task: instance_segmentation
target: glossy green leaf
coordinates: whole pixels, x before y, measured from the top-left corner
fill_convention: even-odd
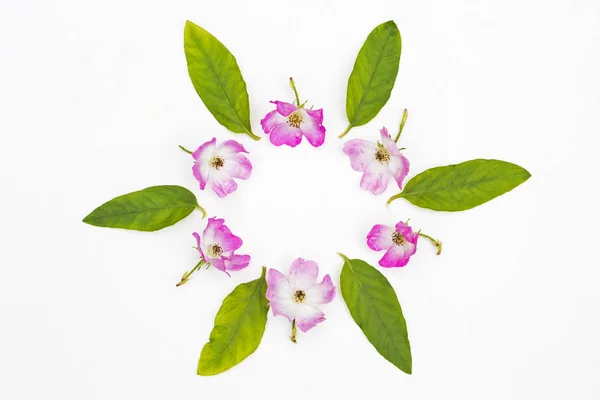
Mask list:
[[[220,41],[207,31],[187,20],[184,31],[184,48],[188,66],[188,71],[193,84],[202,101],[218,122],[234,133],[244,133],[256,140],[260,139],[251,132],[249,100],[246,85],[235,57]]]
[[[348,129],[340,137],[344,136],[352,127],[364,125],[376,116],[389,99],[398,73],[402,45],[400,33],[394,21],[388,21],[378,26],[370,33],[358,54],[351,74],[348,81],[346,104],[346,111],[349,123]]]
[[[197,373],[204,376],[219,374],[235,366],[254,352],[259,346],[265,329],[269,307],[266,297],[267,284],[265,279],[266,269],[263,266],[261,278],[253,281],[238,285],[224,300],[215,318],[214,327],[210,335],[209,342],[203,347],[200,357]]]
[[[508,162],[497,160],[475,159],[458,164],[428,169],[412,178],[401,193],[390,198],[388,204],[398,198],[404,198],[417,206],[438,211],[460,211],[470,209],[493,199],[511,190],[527,180],[531,176],[528,171],[517,165]]]
[[[340,285],[343,298],[354,320],[377,351],[386,359],[407,374],[412,374],[412,358],[406,323],[398,300],[395,291],[386,278],[375,268],[360,259],[349,259],[340,253],[345,262],[341,272]]]
[[[172,225],[186,217],[197,207],[204,213],[203,209],[198,206],[195,195],[186,188],[179,186],[166,185],[151,187],[117,197],[105,203],[93,211],[83,219],[85,223],[96,226],[126,229],[142,231],[156,231]]]

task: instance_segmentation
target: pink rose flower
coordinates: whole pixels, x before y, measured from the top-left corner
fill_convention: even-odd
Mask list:
[[[399,188],[402,189],[402,183],[409,171],[409,162],[401,153],[396,144],[390,137],[385,127],[380,130],[382,140],[375,143],[360,139],[354,139],[345,143],[343,150],[350,158],[351,165],[354,170],[364,172],[360,184],[361,188],[368,190],[377,195],[382,193],[386,190],[390,177],[394,178]]]
[[[203,191],[208,183],[218,196],[222,198],[233,192],[238,188],[234,178],[246,180],[250,177],[252,170],[252,165],[246,156],[240,153],[248,153],[241,144],[233,140],[229,140],[222,142],[218,147],[216,144],[216,137],[201,145],[196,151],[192,153],[195,163],[192,168],[194,177],[199,181],[200,189]]]
[[[379,265],[386,268],[393,267],[402,267],[406,265],[411,257],[417,251],[417,243],[419,236],[419,232],[413,232],[412,228],[405,223],[401,221],[396,224],[395,229],[387,226],[378,224],[373,227],[367,236],[367,244],[372,250],[379,251],[387,250],[383,258],[379,261]]]
[[[229,275],[228,271],[238,271],[248,266],[251,259],[249,255],[239,255],[234,252],[241,247],[243,243],[242,239],[237,236],[233,235],[229,228],[224,223],[224,219],[210,218],[201,238],[195,231],[192,235],[196,238],[198,250],[205,264],[209,264],[226,273]]]
[[[276,105],[276,109],[268,113],[261,122],[264,133],[270,135],[270,139],[271,143],[277,146],[286,145],[293,147],[297,146],[302,140],[303,134],[312,146],[317,147],[321,146],[324,142],[326,129],[322,124],[323,120],[323,109],[313,110],[306,109],[301,106],[297,108],[294,104],[278,101],[270,101]]]
[[[319,310],[318,305],[330,303],[335,296],[336,291],[328,274],[323,277],[322,282],[317,283],[318,265],[313,261],[306,261],[299,257],[291,264],[290,273],[287,277],[276,269],[270,269],[267,276],[268,289],[266,295],[272,308],[274,316],[281,315],[293,323],[292,334],[292,340],[295,341],[295,330],[296,324],[304,333],[318,324],[325,320],[324,314]]]

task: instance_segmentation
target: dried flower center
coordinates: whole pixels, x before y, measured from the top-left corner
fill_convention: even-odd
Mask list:
[[[218,156],[214,156],[211,160],[210,163],[211,167],[212,167],[218,170],[222,167],[224,166],[224,159]]]
[[[296,303],[302,303],[304,300],[306,296],[305,292],[302,290],[296,290],[296,291],[294,294],[294,299]]]
[[[404,244],[405,240],[404,236],[398,232],[395,231],[392,235],[392,239],[393,243],[399,246],[400,246]]]
[[[211,244],[213,245],[209,245],[207,251],[209,256],[213,258],[218,257],[223,253],[223,249],[222,248],[219,244]]]
[[[288,118],[288,125],[295,128],[299,128],[301,123],[303,122],[303,120],[301,116],[297,113],[292,113]]]
[[[386,148],[380,143],[378,143],[378,146],[375,154],[375,158],[378,162],[382,164],[387,163],[390,161],[390,153],[387,148]]]

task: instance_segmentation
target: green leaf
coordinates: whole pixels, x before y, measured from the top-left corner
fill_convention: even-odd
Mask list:
[[[244,133],[256,140],[261,139],[251,132],[249,100],[245,82],[242,76],[240,69],[234,56],[220,41],[207,31],[187,20],[184,31],[184,48],[188,66],[188,71],[193,84],[202,101],[218,122],[234,133]]]
[[[346,111],[349,122],[348,128],[340,137],[344,136],[352,127],[364,125],[376,116],[389,99],[398,73],[402,45],[400,33],[396,25],[392,20],[378,26],[370,33],[358,54],[351,74],[348,81],[346,104]]]
[[[83,222],[95,226],[128,229],[142,231],[156,231],[172,225],[186,217],[197,207],[204,213],[203,209],[198,205],[195,195],[187,189],[180,186],[167,185],[165,186],[155,186],[120,196],[109,201],[97,208],[84,218]]]
[[[360,259],[348,259],[345,255],[339,254],[345,260],[340,279],[341,293],[354,321],[360,327],[367,338],[379,353],[398,368],[408,374],[412,374],[412,359],[406,324],[396,293],[386,278],[375,268]]]
[[[429,169],[415,176],[407,183],[403,192],[392,197],[388,200],[388,204],[398,198],[404,198],[418,207],[426,208],[438,211],[460,211],[470,209],[493,199],[513,189],[525,181],[531,176],[529,172],[520,166],[508,162],[497,160],[475,159],[458,164],[439,167]]]
[[[235,366],[254,352],[259,346],[265,329],[269,307],[266,297],[267,284],[265,278],[267,268],[263,267],[261,277],[253,281],[238,285],[224,300],[215,318],[214,327],[210,335],[209,342],[203,347],[200,357],[197,373],[204,376],[217,375]]]

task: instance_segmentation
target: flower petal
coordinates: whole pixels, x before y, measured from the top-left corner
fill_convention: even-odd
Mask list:
[[[221,198],[223,198],[237,189],[237,183],[233,179],[223,168],[219,170],[214,170],[211,177],[211,187],[216,194]]]
[[[386,250],[393,246],[392,236],[394,232],[394,228],[380,224],[376,224],[367,235],[367,243],[370,249],[377,251]]]
[[[207,259],[204,254],[202,250],[201,241],[200,235],[198,233],[194,232],[192,235],[196,240],[197,244],[197,248],[200,254],[202,259],[206,262],[207,262]]]
[[[357,171],[364,171],[371,162],[375,160],[376,147],[373,143],[360,139],[354,139],[344,143],[343,152],[349,156],[352,168]]]
[[[207,183],[209,179],[210,171],[210,166],[209,164],[215,150],[216,146],[216,138],[209,141],[204,143],[195,150],[192,155],[195,161],[196,161],[192,168],[193,176],[199,181],[200,189],[204,190]]]
[[[271,103],[276,104],[277,109],[278,113],[279,113],[285,117],[289,116],[289,115],[295,111],[296,111],[297,107],[294,105],[289,103],[278,101],[271,101]]]
[[[225,272],[229,277],[231,277],[229,273],[228,273],[226,269],[225,260],[221,257],[219,258],[208,258],[207,262],[212,266],[216,268],[221,271]]]
[[[401,234],[402,234],[405,239],[409,242],[415,245],[417,244],[418,237],[419,237],[418,233],[413,231],[411,227],[402,221],[399,221],[395,226],[395,230]]]
[[[297,304],[295,312],[296,325],[301,331],[306,332],[325,320],[324,314],[317,308],[313,306],[306,304]]]
[[[317,147],[321,146],[324,143],[326,130],[324,126],[322,126],[323,116],[323,109],[316,110],[312,110],[300,109],[302,113],[303,117],[303,121],[301,124],[300,128],[302,132],[312,146]]]
[[[283,116],[276,110],[273,110],[266,115],[260,122],[264,133],[269,134],[275,126],[286,122],[287,119]]]
[[[388,128],[383,127],[380,131],[382,144],[387,148],[391,155],[395,156],[399,156],[400,152],[396,144],[389,135],[387,129]]]
[[[406,177],[409,171],[409,162],[406,157],[405,157],[400,153],[397,155],[392,155],[389,166],[390,171],[392,176],[396,181],[399,188],[402,189],[402,185],[403,181]]]
[[[271,301],[278,299],[289,299],[293,301],[292,293],[292,289],[290,284],[286,276],[277,270],[270,268],[267,274],[267,282],[268,288],[266,294],[267,299]]]
[[[210,217],[208,221],[207,225],[202,234],[203,244],[206,245],[215,243],[215,234],[218,229],[224,224],[224,219],[214,217]],[[198,241],[199,245],[200,243],[199,239]]]
[[[305,291],[306,296],[304,302],[305,303],[311,305],[315,305],[330,303],[335,296],[336,290],[332,282],[329,274],[324,276],[324,277],[321,283],[315,285]]]
[[[414,251],[411,253],[407,252],[403,246],[394,245],[387,251],[383,257],[379,262],[380,266],[388,268],[393,267],[402,267],[406,265]],[[410,246],[414,246],[410,242]]]
[[[297,258],[292,264],[290,270],[290,276],[289,281],[294,291],[295,290],[300,289],[305,290],[315,285],[318,274],[318,265],[313,261],[306,261],[302,258]]]
[[[244,255],[232,254],[232,255],[224,259],[226,271],[237,271],[245,268],[249,265],[251,258],[249,255]]]
[[[270,133],[270,142],[276,146],[287,145],[291,147],[296,147],[302,140],[302,131],[298,128],[293,127],[284,122],[275,126]]]
[[[239,237],[234,235],[226,225],[222,224],[222,225],[216,228],[214,234],[214,243],[219,244],[223,252],[235,251],[241,247],[243,243],[242,239]]]
[[[216,149],[217,153],[220,155],[226,156],[233,153],[248,153],[242,144],[234,140],[226,140],[219,145]]]
[[[384,165],[375,160],[373,160],[367,167],[365,171],[361,180],[360,187],[363,189],[371,191],[373,194],[378,195],[382,193],[386,190],[387,186],[390,176],[390,172],[388,168]]]
[[[230,154],[224,162],[222,169],[233,178],[237,178],[245,180],[249,178],[251,174],[252,170],[252,165],[250,161],[247,157],[242,154]]]

